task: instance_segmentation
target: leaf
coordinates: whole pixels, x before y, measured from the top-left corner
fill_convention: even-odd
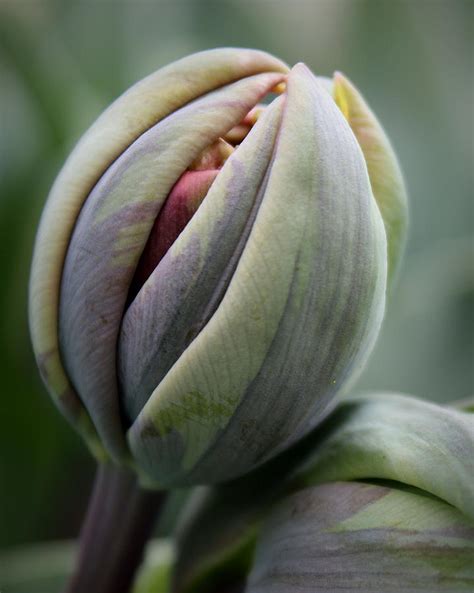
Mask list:
[[[329,420],[328,428],[318,445],[296,472],[295,480],[302,486],[342,480],[387,479],[416,487],[444,500],[474,519],[474,484],[472,480],[474,473],[474,416],[447,407],[443,407],[403,395],[387,393],[356,397],[342,402]]]
[[[275,508],[266,522],[259,538],[254,567],[249,577],[246,593],[328,593],[360,591],[378,593],[457,593],[472,591],[474,584],[474,523],[448,504],[417,491],[408,492],[378,485],[339,482],[310,488],[291,495]]]

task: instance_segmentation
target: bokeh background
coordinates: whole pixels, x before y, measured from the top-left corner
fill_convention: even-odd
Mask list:
[[[381,338],[357,389],[387,389],[401,391],[442,402],[463,398],[473,393],[473,322],[474,286],[473,253],[473,44],[474,2],[467,0],[312,0],[238,0],[149,2],[0,0],[0,374],[1,378],[0,479],[0,547],[73,536],[77,533],[95,468],[83,444],[53,406],[39,380],[29,343],[26,312],[28,275],[35,230],[48,190],[66,155],[80,135],[115,97],[141,77],[169,62],[194,51],[224,45],[256,47],[270,51],[290,63],[304,61],[318,74],[330,75],[335,69],[343,71],[357,84],[383,122],[401,159],[411,201],[411,229],[405,264],[389,308]]]

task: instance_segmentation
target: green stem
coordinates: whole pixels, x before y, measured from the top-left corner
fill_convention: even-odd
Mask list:
[[[130,470],[103,463],[99,465],[92,494],[80,535],[78,555],[74,572],[65,589],[65,593],[129,593],[136,570],[142,559],[144,547],[152,531],[156,517],[164,499],[164,493],[144,490],[138,485],[136,477]]]

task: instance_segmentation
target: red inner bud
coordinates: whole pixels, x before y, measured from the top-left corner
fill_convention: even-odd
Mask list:
[[[137,267],[133,281],[130,289],[128,302],[131,303],[143,285],[198,209],[208,192],[224,163],[233,151],[235,145],[241,142],[248,133],[264,109],[264,105],[258,104],[250,111],[239,125],[235,126],[223,139],[221,138],[205,149],[181,176],[173,187],[155,221]]]
[[[172,189],[153,226],[148,240],[136,270],[131,289],[131,295],[135,296],[187,224],[197,210],[207,194],[210,187],[219,172],[219,169],[208,169],[210,170],[187,171],[182,175]]]

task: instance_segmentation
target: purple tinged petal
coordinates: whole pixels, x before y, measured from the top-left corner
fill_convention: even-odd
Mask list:
[[[373,345],[384,312],[386,273],[386,243],[383,223],[371,191],[365,161],[357,141],[337,106],[304,65],[297,65],[289,75],[282,123],[257,216],[231,281],[214,315],[157,386],[129,433],[130,445],[140,467],[161,482],[217,481],[235,476],[261,463],[306,433],[319,419],[330,398],[359,372]]]
[[[124,406],[132,420],[136,418],[155,389],[192,340],[198,335],[220,303],[237,264],[251,229],[262,196],[261,187],[273,149],[281,115],[281,102],[274,102],[241,145],[226,162],[197,213],[174,243],[125,314],[119,341],[119,369]]]
[[[58,309],[61,275],[68,244],[78,215],[86,198],[105,170],[125,149],[150,127],[190,101],[208,92],[242,78],[264,72],[287,72],[287,65],[265,52],[235,48],[221,48],[194,54],[157,71],[133,86],[110,106],[82,138],[69,157],[53,186],[43,213],[36,240],[29,287],[29,321],[33,348],[42,371],[41,375],[55,401],[69,420],[76,425],[85,438],[97,449],[97,433],[80,399],[75,392],[63,367],[58,344]]]
[[[125,452],[124,428],[122,423],[117,384],[116,352],[119,331],[130,285],[139,259],[159,210],[174,184],[187,167],[205,148],[242,119],[255,103],[281,79],[281,75],[269,73],[249,77],[215,91],[177,111],[154,126],[131,145],[107,170],[88,197],[82,209],[69,244],[62,276],[59,318],[59,332],[62,358],[69,377],[92,418],[103,441],[112,454],[120,458]]]

